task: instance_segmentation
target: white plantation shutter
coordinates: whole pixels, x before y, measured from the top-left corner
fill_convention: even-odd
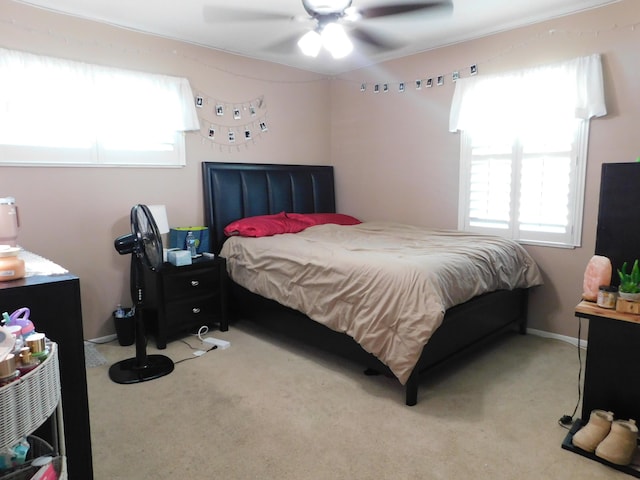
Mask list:
[[[524,155],[522,160],[521,181],[519,227],[521,231],[566,233],[569,226],[569,207],[571,168],[571,158],[569,154],[565,155],[555,153],[548,154]]]
[[[594,55],[557,65],[475,80],[473,76],[465,83],[457,84],[451,114],[450,131],[462,130],[461,149],[459,229],[506,236],[522,242],[571,247],[580,245],[589,117],[605,115],[600,56]]]
[[[470,169],[469,188],[469,224],[474,227],[481,228],[497,228],[505,230],[510,228],[512,160],[509,156],[497,154],[480,154],[472,157]]]

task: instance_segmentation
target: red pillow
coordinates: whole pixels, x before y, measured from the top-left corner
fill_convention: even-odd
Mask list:
[[[297,220],[302,222],[309,223],[309,226],[325,224],[354,225],[362,223],[361,221],[356,218],[349,215],[337,213],[312,213],[308,214],[286,213],[288,218]]]
[[[259,237],[285,233],[296,233],[307,228],[311,224],[295,219],[288,218],[284,211],[277,214],[248,217],[232,222],[225,227],[224,232],[225,236],[233,236],[235,235],[249,237]]]

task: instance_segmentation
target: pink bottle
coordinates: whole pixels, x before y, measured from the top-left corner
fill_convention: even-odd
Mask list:
[[[18,234],[19,221],[17,208],[14,197],[4,197],[0,199],[0,245],[9,245],[15,248]]]

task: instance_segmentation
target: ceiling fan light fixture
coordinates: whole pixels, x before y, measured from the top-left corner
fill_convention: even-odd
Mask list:
[[[353,45],[341,25],[332,22],[325,25],[321,33],[322,44],[332,55],[336,59],[342,58],[348,55],[353,49]]]
[[[352,0],[303,0],[303,4],[308,12],[310,8],[310,10],[321,15],[331,14],[336,13],[342,12],[352,4]]]
[[[323,44],[323,41],[320,34],[316,30],[311,30],[301,37],[298,42],[298,46],[304,55],[312,57],[317,57],[321,48]]]

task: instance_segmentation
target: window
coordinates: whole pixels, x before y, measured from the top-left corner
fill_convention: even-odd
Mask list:
[[[589,117],[605,115],[600,56],[594,55],[556,65],[490,77],[472,77],[458,81],[452,106],[450,131],[462,130],[461,147],[459,229],[501,235],[521,242],[570,247],[580,246],[588,135]]]
[[[178,166],[185,165],[184,131],[200,129],[189,82],[183,78],[149,74],[0,49],[0,164],[23,165],[83,165]]]

